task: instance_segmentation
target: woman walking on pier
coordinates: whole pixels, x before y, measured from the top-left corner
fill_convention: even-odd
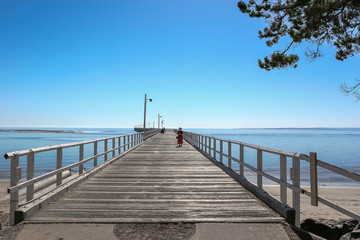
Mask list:
[[[182,147],[183,141],[183,132],[181,127],[180,127],[177,133],[178,134],[176,138],[177,138],[177,142],[179,147]]]

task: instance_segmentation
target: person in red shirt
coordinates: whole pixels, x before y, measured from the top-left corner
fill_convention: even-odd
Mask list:
[[[182,147],[183,141],[183,132],[181,127],[180,127],[177,133],[178,134],[176,138],[177,138],[177,143],[179,147]]]

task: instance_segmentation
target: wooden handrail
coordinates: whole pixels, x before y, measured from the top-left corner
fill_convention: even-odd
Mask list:
[[[32,202],[39,197],[34,198],[34,184],[40,181],[56,175],[57,177],[56,186],[52,189],[56,189],[63,184],[61,174],[65,171],[79,166],[79,177],[86,173],[83,168],[84,164],[92,160],[94,161],[93,168],[91,169],[97,169],[102,167],[102,165],[111,160],[114,160],[134,147],[160,132],[160,130],[155,130],[142,133],[136,133],[97,139],[79,142],[69,143],[42,147],[6,153],[4,156],[7,159],[11,159],[11,171],[10,188],[8,188],[8,193],[10,193],[10,224],[15,225],[15,213],[19,205],[19,190],[26,187],[26,203]],[[56,157],[56,169],[40,176],[34,177],[34,170],[35,154],[41,152],[52,151],[57,150]],[[76,162],[62,168],[62,149],[71,147],[79,147],[79,157]],[[19,184],[21,169],[19,163],[20,156],[24,156],[27,155],[27,180]],[[93,152],[93,156],[84,159],[84,145],[93,143],[94,148]],[[98,142],[102,141],[104,141],[104,151],[98,154]],[[104,162],[98,165],[97,159],[102,156],[104,156]],[[112,143],[110,143],[111,149],[107,149],[108,145],[108,140],[112,139]],[[107,155],[112,153],[112,158],[108,160]],[[115,143],[117,138],[118,142],[117,147]],[[122,144],[120,143],[122,138]]]
[[[10,152],[5,154],[4,157],[6,159],[10,159],[15,156],[23,156],[28,154],[32,152],[34,153],[38,153],[47,151],[56,150],[59,148],[68,148],[78,146],[82,144],[88,144],[92,143],[106,140],[120,137],[125,136],[129,136],[138,134],[139,133],[135,133],[133,134],[116,136],[112,137],[102,138],[97,139],[71,143],[61,144],[54,145],[41,147],[28,149],[24,150]]]
[[[296,157],[300,159],[300,160],[304,160],[310,163],[310,156],[308,155],[295,152],[291,152],[282,150],[269,148],[244,142],[239,141],[220,138],[215,139],[221,141],[226,142],[230,142],[234,144],[241,145],[245,147],[248,147],[257,150],[262,150],[262,151],[274,154],[281,155],[288,157]],[[317,159],[318,163],[318,166],[338,174],[356,181],[360,181],[360,175],[356,173],[346,170],[336,166]],[[208,137],[210,136],[195,133],[199,136]],[[222,154],[227,157],[229,157],[225,154]],[[221,153],[218,150],[217,153]],[[187,132],[190,133],[192,132]],[[210,137],[213,138],[215,137]]]

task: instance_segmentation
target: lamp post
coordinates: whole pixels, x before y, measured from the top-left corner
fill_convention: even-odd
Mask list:
[[[152,102],[152,99],[148,99],[147,98],[147,94],[145,94],[145,98],[144,109],[144,118],[143,129],[144,133],[146,129],[146,106],[147,100],[149,100],[149,102]]]
[[[162,117],[159,113],[158,116],[158,130],[160,127],[160,118],[162,118]]]

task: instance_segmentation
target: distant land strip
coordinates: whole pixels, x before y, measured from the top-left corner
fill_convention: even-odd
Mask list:
[[[13,132],[30,133],[89,133],[89,131],[85,131],[69,130],[50,130],[32,129],[0,129],[0,132]]]

